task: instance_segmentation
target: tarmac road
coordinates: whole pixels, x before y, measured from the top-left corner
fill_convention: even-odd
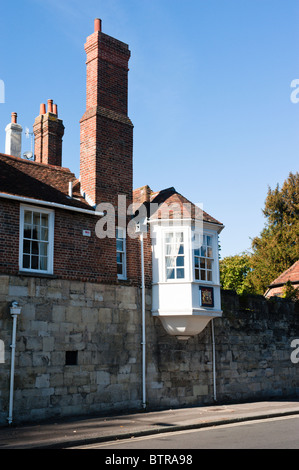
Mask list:
[[[41,423],[29,424],[14,424],[10,427],[6,426],[0,427],[0,449],[64,449],[76,446],[82,446],[119,439],[134,438],[157,434],[161,437],[170,431],[193,430],[213,426],[279,417],[292,416],[299,416],[299,401],[297,397],[291,399],[275,400],[225,405],[200,406],[196,407],[126,414],[115,416],[97,416],[62,418]]]
[[[152,455],[152,462],[156,453],[162,456],[165,454],[159,450],[175,450],[177,457],[182,459],[186,453],[178,452],[179,450],[202,449],[299,449],[299,415],[291,416],[273,418],[228,424],[204,428],[164,433],[161,435],[144,436],[117,441],[108,442],[76,447],[78,449],[93,449],[110,450],[109,456],[115,450],[156,450]]]

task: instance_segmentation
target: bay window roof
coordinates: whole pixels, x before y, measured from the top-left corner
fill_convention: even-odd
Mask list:
[[[133,191],[133,200],[136,206],[143,204],[147,207],[148,216],[152,220],[159,219],[172,218],[174,219],[178,217],[189,219],[201,219],[205,222],[218,225],[220,230],[225,226],[220,222],[176,191],[174,187],[167,188],[160,191],[152,191],[149,186],[144,186]],[[158,204],[159,210],[154,211],[154,204]]]

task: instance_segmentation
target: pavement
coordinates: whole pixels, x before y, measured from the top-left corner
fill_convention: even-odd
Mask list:
[[[5,426],[0,427],[0,449],[63,449],[95,443],[168,432],[214,426],[238,422],[299,414],[299,399],[292,399],[288,400],[275,400],[236,404],[204,406],[156,411],[132,413],[115,416],[101,416],[64,418],[41,423]]]

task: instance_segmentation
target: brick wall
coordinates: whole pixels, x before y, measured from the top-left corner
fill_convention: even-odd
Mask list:
[[[90,215],[57,209],[55,213],[54,244],[54,270],[53,275],[59,278],[65,279],[115,284],[121,282],[117,280],[116,250],[116,238],[101,238],[96,237],[95,229],[98,217]],[[19,202],[1,199],[0,212],[0,272],[8,274],[17,274],[19,270],[19,222],[20,206]],[[127,284],[140,284],[140,245],[138,240],[127,238]],[[90,231],[90,236],[83,236],[83,230]]]

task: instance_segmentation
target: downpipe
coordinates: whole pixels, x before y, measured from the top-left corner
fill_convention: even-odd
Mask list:
[[[141,286],[142,294],[142,347],[142,389],[143,403],[142,403],[144,410],[146,407],[146,344],[145,321],[145,286],[144,263],[144,235],[142,231],[140,235],[141,251],[141,268],[142,282]]]
[[[21,308],[15,300],[10,308],[10,313],[13,319],[12,341],[11,348],[11,362],[10,385],[9,408],[8,424],[11,425],[13,420],[13,409],[14,387],[14,382],[15,360],[16,339],[17,323],[17,318],[21,312]]]
[[[213,364],[213,398],[215,402],[217,401],[216,386],[216,370],[215,351],[215,340],[214,327],[213,318],[211,321],[212,345],[212,352],[213,360],[212,358]]]

